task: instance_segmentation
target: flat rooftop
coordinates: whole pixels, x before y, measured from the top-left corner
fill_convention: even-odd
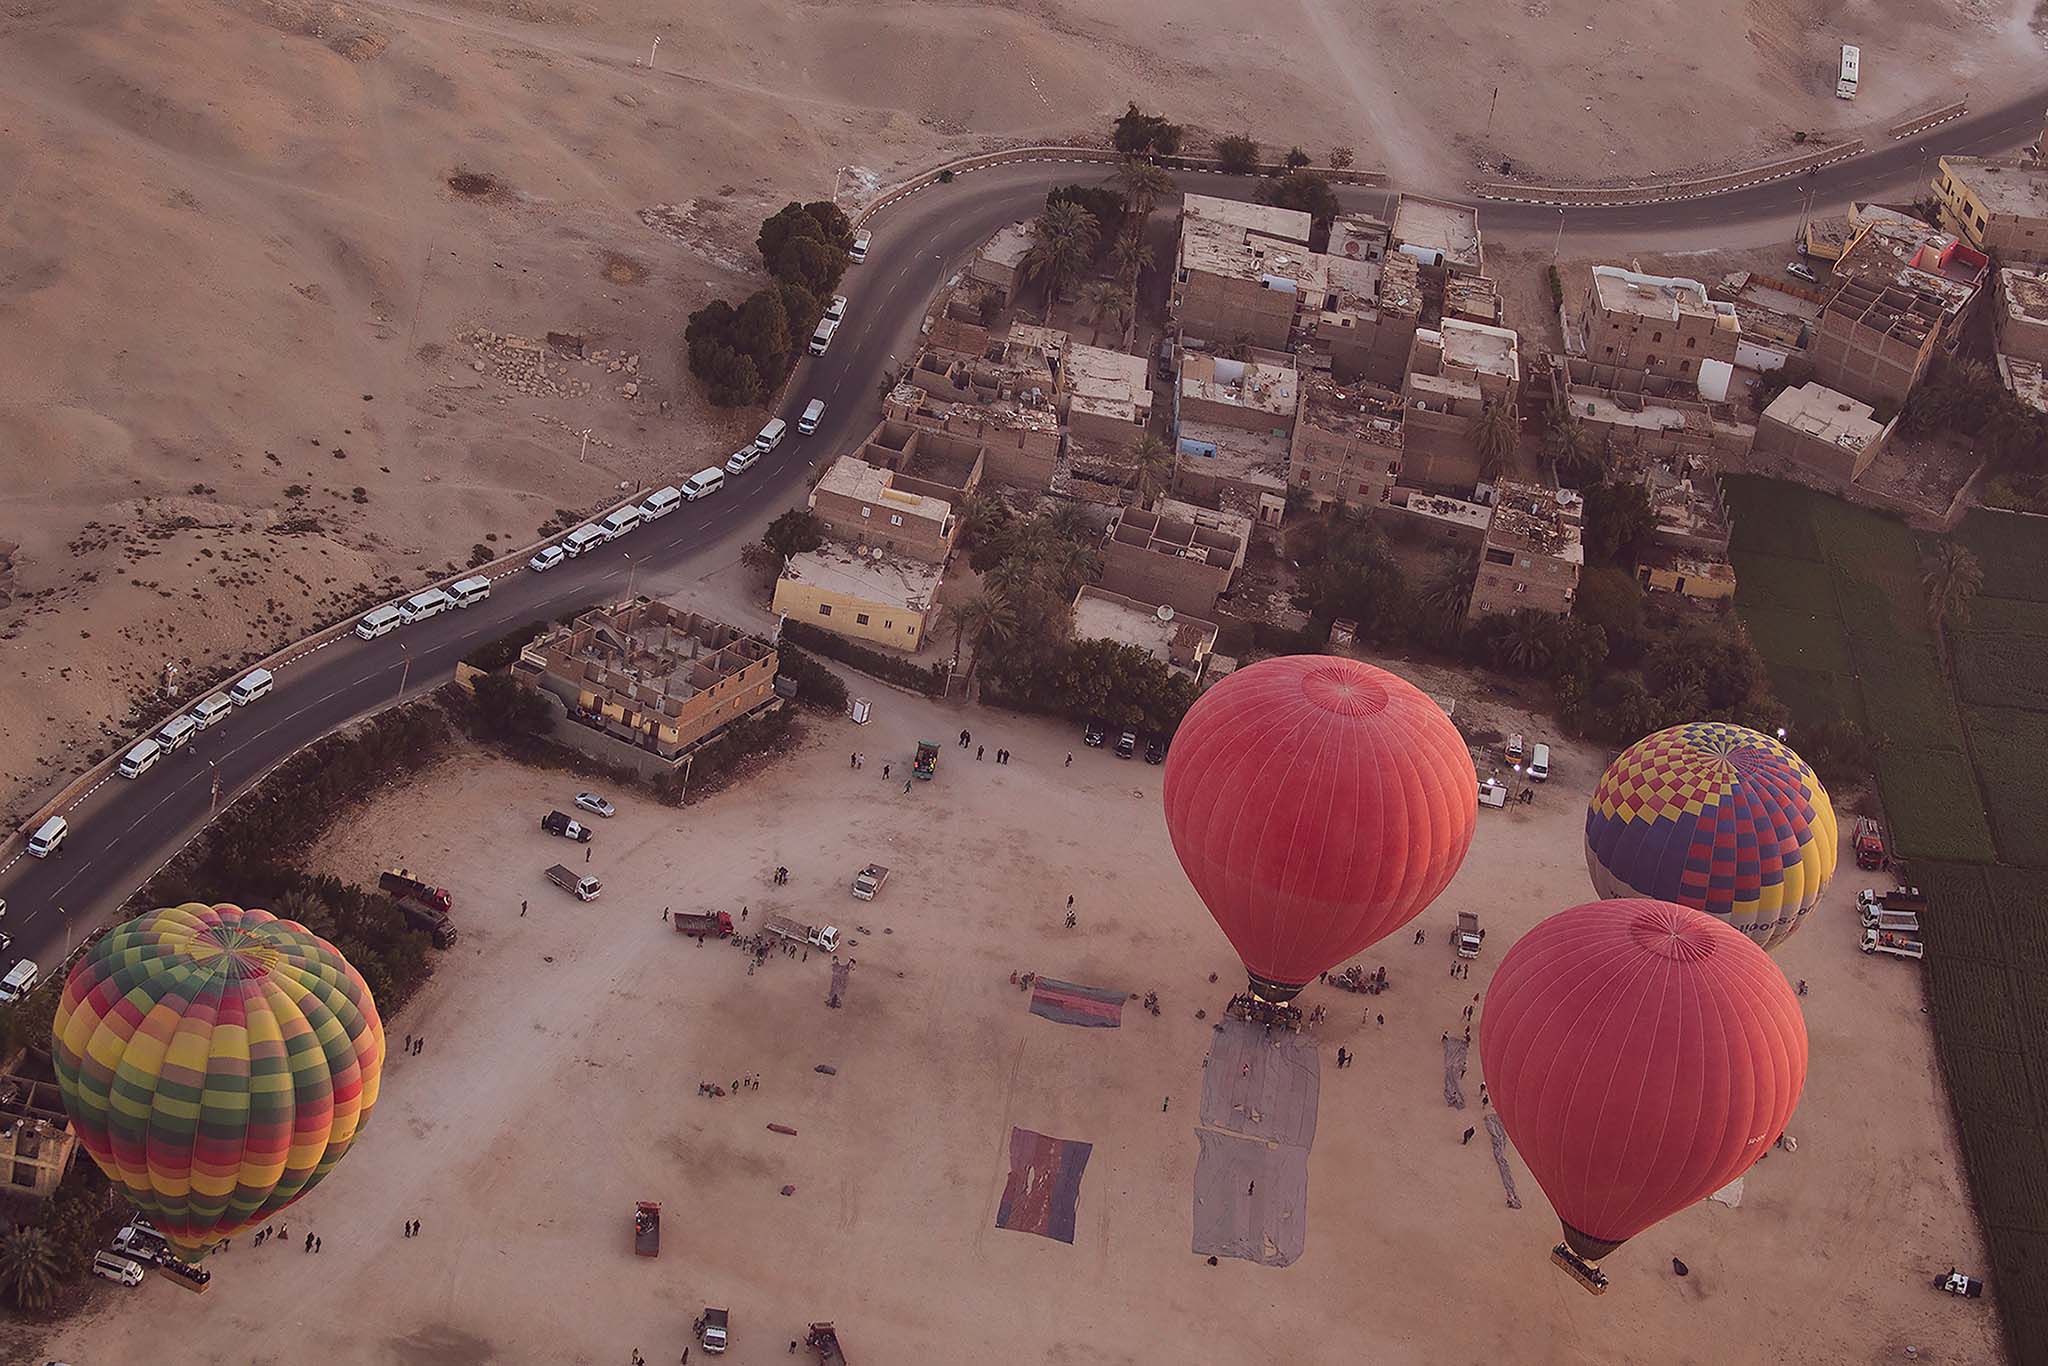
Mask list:
[[[781,577],[871,603],[921,612],[930,610],[941,580],[941,567],[887,553],[857,553],[850,548],[829,543],[818,550],[795,554],[785,565]]]
[[[1513,380],[1519,380],[1518,334],[1511,329],[1453,318],[1443,319],[1439,330],[1446,365]]]
[[[1152,398],[1149,382],[1149,361],[1144,357],[1076,343],[1066,348],[1062,383],[1075,409],[1135,421],[1138,413],[1150,413]]]
[[[1292,421],[1296,410],[1299,372],[1288,366],[1234,360],[1200,353],[1188,353],[1183,359],[1180,380],[1181,397],[1237,406]]]
[[[1178,659],[1191,660],[1213,643],[1220,629],[1215,624],[1084,584],[1078,591],[1073,607],[1073,634],[1076,639],[1105,639],[1140,648],[1170,665]]]
[[[1397,205],[1392,226],[1392,239],[1399,244],[1441,251],[1447,264],[1475,271],[1481,264],[1478,212],[1474,208],[1423,197],[1403,195]]]
[[[1502,479],[1497,486],[1486,538],[1486,545],[1529,550],[1568,564],[1584,564],[1581,520],[1584,501],[1578,493]]]
[[[1732,306],[1711,300],[1704,285],[1690,278],[1657,276],[1602,264],[1591,269],[1598,305],[1606,312],[1632,315],[1652,320],[1676,323],[1681,315],[1712,317],[1725,312],[1732,317]]]
[[[1264,281],[1268,287],[1296,290],[1321,289],[1326,278],[1325,257],[1309,251],[1304,245],[1204,220],[1190,220],[1183,224],[1178,253],[1179,268],[1224,277]]]
[[[1678,431],[1689,426],[1689,415],[1682,410],[1657,403],[1654,399],[1640,396],[1641,402],[1632,405],[1600,390],[1574,388],[1569,391],[1570,407],[1580,419],[1602,425],[1628,428],[1648,432]]]
[[[1181,465],[1196,473],[1284,491],[1291,446],[1289,438],[1268,433],[1254,433],[1226,424],[1183,420],[1177,429],[1176,450]]]
[[[2039,362],[2000,353],[1996,359],[2001,380],[2019,401],[2048,416],[2048,375],[2044,375],[2044,368]]]
[[[1312,224],[1312,216],[1306,211],[1263,205],[1248,201],[1196,194],[1186,194],[1183,199],[1183,215],[1185,219],[1221,225],[1237,230],[1239,236],[1246,232],[1253,232],[1306,248]]]
[[[981,258],[1001,267],[1013,269],[1020,264],[1032,245],[1030,222],[1019,221],[1005,226],[997,231],[978,254]]]
[[[2048,270],[2008,267],[2001,270],[1999,278],[2000,296],[2009,321],[2023,324],[2048,326]]]
[[[917,494],[892,487],[893,472],[850,455],[838,457],[818,481],[815,491],[831,493],[933,520],[943,522],[951,516],[951,504],[945,499]]]
[[[2048,217],[2048,165],[2011,158],[1977,158],[1945,156],[1940,159],[1941,166],[1963,184],[1994,214],[2036,218]]]
[[[1810,381],[1800,386],[1783,390],[1765,410],[1764,417],[1809,437],[1849,450],[1860,451],[1881,434],[1883,425],[1873,420],[1873,407],[1817,383]]]
[[[1409,491],[1406,501],[1395,504],[1412,515],[1472,531],[1484,531],[1491,519],[1492,509],[1484,505],[1450,496]]]
[[[1302,418],[1322,431],[1355,436],[1383,445],[1400,446],[1404,403],[1399,395],[1366,383],[1342,384],[1318,376],[1303,382]]]

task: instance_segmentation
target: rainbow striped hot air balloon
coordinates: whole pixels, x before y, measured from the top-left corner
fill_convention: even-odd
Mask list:
[[[262,1224],[315,1186],[345,1156],[376,1104],[385,1044],[377,1008],[361,976],[334,947],[302,926],[258,909],[192,903],[147,913],[115,928],[90,949],[67,979],[53,1025],[54,1067],[75,1132],[95,1161],[189,1261],[242,1228]]]
[[[1589,876],[1600,898],[1649,897],[1707,912],[1731,924],[1766,950],[1790,937],[1832,878],[1839,853],[1836,817],[1822,784],[1811,768],[1783,742],[1730,722],[1693,722],[1656,732],[1631,745],[1606,769],[1588,805],[1585,842]]]

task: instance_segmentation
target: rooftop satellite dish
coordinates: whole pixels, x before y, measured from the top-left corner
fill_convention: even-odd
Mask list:
[[[1174,618],[1175,612],[1171,606],[1161,605],[1156,610],[1156,618],[1163,623],[1170,623]]]

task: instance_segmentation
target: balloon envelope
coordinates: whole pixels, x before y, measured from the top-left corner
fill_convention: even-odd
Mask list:
[[[334,947],[303,927],[260,910],[190,903],[125,921],[93,945],[67,979],[53,1025],[53,1063],[74,1130],[96,1163],[188,1258],[240,1229],[263,1222],[315,1186],[349,1150],[376,1102],[385,1047],[380,1018],[364,980]]]
[[[1726,923],[1689,908],[1651,900],[1607,900],[1582,905],[1546,918],[1505,954],[1488,990],[1480,1027],[1480,1053],[1486,1081],[1502,1123],[1558,1213],[1572,1250],[1594,1261],[1637,1233],[1741,1176],[1778,1139],[1798,1102],[1807,1068],[1808,1039],[1795,994],[1769,955]]]
[[[1194,887],[1243,960],[1260,995],[1284,1000],[1309,981],[1413,919],[1448,884],[1470,847],[1477,811],[1476,776],[1467,746],[1442,709],[1407,681],[1359,661],[1327,656],[1293,656],[1262,661],[1229,676],[1194,703],[1174,736],[1163,779],[1166,821],[1176,854]]]
[[[1625,750],[1605,771],[1588,806],[1585,844],[1588,869],[1595,892],[1602,897],[1643,896],[1689,906],[1725,920],[1768,949],[1792,935],[1832,878],[1839,853],[1836,818],[1824,787],[1811,768],[1781,741],[1730,722],[1695,722],[1651,734]]]

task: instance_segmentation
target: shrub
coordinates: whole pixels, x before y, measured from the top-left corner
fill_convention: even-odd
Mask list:
[[[1161,116],[1146,114],[1133,102],[1113,123],[1113,144],[1117,150],[1127,154],[1145,156],[1171,156],[1179,152],[1184,129]]]
[[[789,621],[782,626],[782,638],[867,674],[934,697],[943,696],[948,672],[938,665],[923,666],[867,648],[809,623]]]
[[[473,544],[468,561],[468,567],[475,568],[488,564],[496,558],[495,552],[486,544],[480,542]]]
[[[1225,173],[1242,175],[1256,172],[1260,165],[1260,145],[1246,134],[1224,136],[1216,141],[1214,148],[1220,169]]]
[[[849,697],[844,683],[835,672],[792,645],[785,643],[778,648],[778,672],[797,683],[797,701],[822,712],[843,713],[848,705]]]

